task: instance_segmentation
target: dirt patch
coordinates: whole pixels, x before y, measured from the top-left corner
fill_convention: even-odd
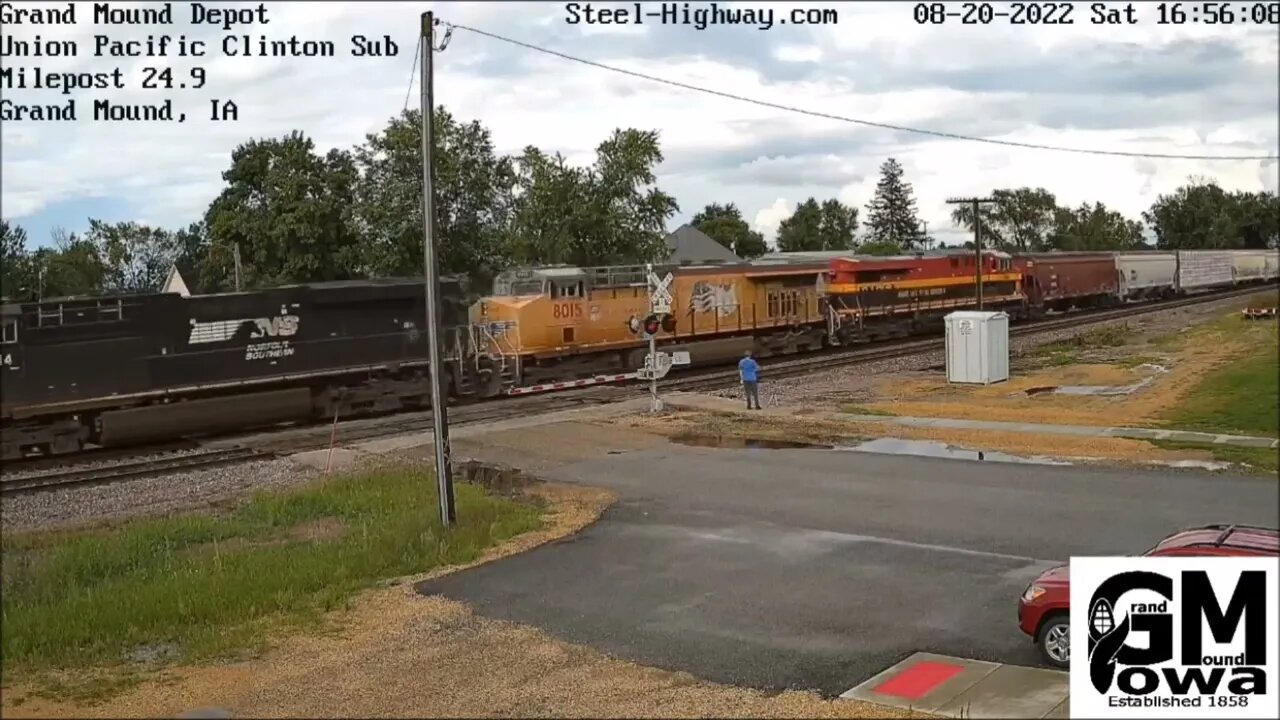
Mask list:
[[[624,452],[659,446],[665,443],[665,439],[659,436],[621,429],[607,422],[564,421],[510,430],[500,430],[453,440],[454,459],[470,458],[517,467],[532,473],[543,472],[564,465],[591,459],[613,453]],[[405,451],[407,457],[430,458],[433,450],[429,446]]]
[[[973,450],[995,451],[1024,456],[1046,456],[1071,460],[1106,460],[1137,464],[1162,461],[1194,460],[1211,461],[1215,458],[1208,450],[1173,450],[1160,448],[1144,441],[1119,438],[1102,438],[1042,435],[1026,433],[917,427],[872,423],[854,423],[849,425],[851,432],[864,436],[897,437],[907,439],[934,440]]]
[[[948,384],[943,372],[915,372],[879,380],[875,387],[875,399],[861,401],[869,409],[894,415],[1095,426],[1149,426],[1159,424],[1161,416],[1180,404],[1187,394],[1209,373],[1235,360],[1246,347],[1238,328],[1228,322],[1213,322],[1170,335],[1139,335],[1121,345],[1085,349],[1070,355],[1068,363],[1043,362],[1064,356],[1052,354],[1016,360],[1010,381],[987,386]],[[1127,394],[1097,395],[1067,395],[1052,391],[1057,388],[1099,387],[1116,389],[1132,388],[1145,380],[1150,381]],[[1222,319],[1220,314],[1202,319]]]
[[[755,414],[693,410],[684,410],[660,416],[643,415],[619,418],[617,422],[676,438],[695,430],[704,436],[739,437],[848,445],[867,438],[890,437],[918,440],[933,440],[973,450],[995,451],[1024,456],[1044,456],[1076,460],[1091,460],[1133,463],[1186,460],[1210,461],[1214,458],[1209,450],[1191,449],[1165,449],[1141,440],[940,428],[914,427],[888,422],[860,422],[773,413]]]
[[[561,642],[536,629],[477,617],[464,604],[414,593],[411,584],[455,569],[413,577],[365,594],[343,618],[337,634],[292,636],[257,660],[173,670],[103,704],[87,707],[29,697],[22,687],[6,687],[3,696],[5,717],[173,717],[196,707],[223,707],[238,717],[540,717],[910,717],[906,712],[856,701],[824,700],[814,693],[790,692],[774,695],[698,681],[695,677],[619,661],[589,648]],[[547,483],[526,489],[549,504],[546,526],[488,552],[477,564],[520,552],[573,533],[597,519],[615,497],[605,490]]]
[[[319,542],[320,541],[335,540],[340,538],[344,535],[346,528],[343,522],[336,518],[320,518],[315,520],[304,522],[290,527],[288,535],[291,540]]]

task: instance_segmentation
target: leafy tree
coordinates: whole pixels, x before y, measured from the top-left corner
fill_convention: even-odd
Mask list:
[[[879,243],[892,243],[904,248],[914,247],[923,243],[924,236],[916,210],[916,205],[911,184],[904,181],[902,167],[893,157],[881,165],[881,178],[878,182],[874,198],[868,205],[867,229],[868,241]]]
[[[792,215],[780,223],[778,234],[778,249],[785,252],[808,251],[846,250],[853,248],[858,222],[856,209],[847,206],[835,199],[830,199],[820,204],[812,197],[798,205]]]
[[[897,244],[890,242],[865,242],[858,247],[858,254],[877,256],[890,256],[902,254],[902,250]]]
[[[550,156],[529,145],[515,163],[517,171],[517,192],[513,205],[512,226],[509,231],[507,247],[514,261],[520,265],[575,263],[574,258],[587,257],[593,230],[589,225],[591,212],[587,210],[589,181],[584,170],[570,166],[561,154]]]
[[[848,250],[853,248],[858,225],[858,209],[845,205],[834,198],[823,201],[820,214],[819,234],[822,239],[822,250]]]
[[[468,272],[478,276],[488,276],[505,265],[508,253],[503,244],[516,176],[511,158],[496,156],[489,131],[477,121],[462,123],[441,107],[433,119],[433,146],[436,229],[441,272],[448,274]],[[409,110],[391,120],[380,133],[367,135],[365,142],[353,151],[360,176],[356,186],[355,216],[367,243],[362,254],[362,268],[371,275],[420,275],[423,271],[423,173],[421,111]]]
[[[195,292],[203,275],[205,260],[210,251],[208,235],[203,222],[195,222],[173,233],[173,262],[187,284],[189,289]]]
[[[508,237],[514,260],[523,264],[555,264],[595,265],[637,263],[661,258],[665,253],[666,221],[680,209],[674,198],[655,187],[654,167],[663,160],[656,131],[617,130],[597,148],[597,161],[588,168],[573,168],[558,154],[552,158],[530,146],[517,161],[517,188]]]
[[[1232,198],[1214,182],[1194,177],[1188,184],[1180,187],[1171,195],[1160,195],[1143,217],[1156,234],[1158,247],[1164,249],[1225,248],[1235,246],[1234,225],[1230,210]]]
[[[708,205],[693,217],[691,224],[699,230],[707,235],[742,258],[755,258],[768,252],[768,247],[761,233],[752,230],[735,204],[720,205],[714,203]]]
[[[1239,192],[1227,193],[1215,182],[1202,178],[1192,178],[1189,183],[1180,187],[1172,195],[1161,195],[1143,216],[1156,234],[1158,247],[1172,249],[1229,248],[1263,248],[1275,245],[1280,234],[1280,201],[1274,193],[1266,192],[1253,193]]]
[[[1103,203],[1092,204],[1084,203],[1076,209],[1059,208],[1055,213],[1055,228],[1049,239],[1054,249],[1068,251],[1098,251],[1140,249],[1145,246],[1141,223],[1126,218],[1120,213],[1106,208]]]
[[[27,235],[25,229],[6,220],[0,220],[0,298],[8,298],[17,300],[33,297],[31,256],[26,247]]]
[[[173,234],[168,231],[132,222],[106,223],[90,218],[90,228],[84,239],[94,246],[103,265],[103,291],[109,293],[126,293],[153,292],[159,289],[177,254]]]
[[[1234,205],[1233,212],[1237,237],[1241,248],[1256,249],[1280,247],[1280,198],[1274,193],[1264,191],[1256,193],[1237,192],[1232,194]]]
[[[232,288],[234,246],[239,244],[245,287],[343,279],[359,274],[360,243],[351,217],[357,173],[350,153],[334,149],[322,157],[314,152],[314,143],[298,130],[284,138],[249,141],[233,151],[231,168],[222,174],[227,185],[204,215],[211,247],[202,271],[202,284],[211,290]]]
[[[984,247],[990,246],[1013,252],[1037,252],[1049,249],[1049,242],[1055,226],[1054,219],[1057,206],[1055,196],[1043,188],[1023,188],[995,190],[992,194],[995,204],[979,206]],[[952,218],[955,223],[974,231],[973,209],[971,205],[957,205],[952,212]]]
[[[32,273],[35,277],[36,299],[75,296],[91,296],[101,294],[106,274],[106,269],[96,246],[91,242],[61,228],[55,228],[52,233],[53,248],[39,248],[32,256]]]

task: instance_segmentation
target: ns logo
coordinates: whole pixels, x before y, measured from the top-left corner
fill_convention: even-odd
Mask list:
[[[250,336],[253,339],[268,337],[289,337],[295,335],[298,329],[300,317],[294,315],[285,315],[271,318],[258,318],[253,320],[254,326]]]

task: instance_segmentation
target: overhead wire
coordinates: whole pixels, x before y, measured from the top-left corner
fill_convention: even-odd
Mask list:
[[[408,111],[410,96],[414,85],[414,81],[419,64],[418,62],[424,41],[420,39],[415,45],[415,54],[413,62],[404,104],[404,110]]]
[[[466,25],[444,22],[446,26],[463,30],[526,49],[604,70],[683,89],[793,113],[865,126],[949,139],[1037,150],[1081,154],[1138,158],[1231,161],[1280,160],[1280,155],[1252,156],[1172,154],[1078,148],[980,137],[878,122],[801,108],[730,93],[601,63],[532,44]]]

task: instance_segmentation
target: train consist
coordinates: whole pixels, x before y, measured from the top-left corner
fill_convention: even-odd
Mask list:
[[[974,251],[953,250],[891,257],[853,256],[841,252],[772,254],[751,262],[658,268],[672,273],[673,316],[656,338],[664,350],[689,352],[693,365],[721,362],[751,350],[761,357],[910,335],[939,326],[946,312],[974,307],[980,279],[984,308],[1005,310],[1018,319],[1077,308],[1117,306],[1123,303],[1273,281],[1280,275],[1280,255],[1274,250],[1012,254],[984,250],[980,274]],[[470,320],[474,327],[486,327],[495,344],[490,351],[512,359],[520,383],[547,382],[583,374],[633,370],[641,366],[648,347],[638,328],[648,312],[645,275],[639,267],[581,268],[555,267],[512,270],[497,277],[493,295],[473,305]]]
[[[4,459],[78,451],[86,445],[127,445],[272,424],[430,406],[422,283],[418,280],[382,280],[302,285],[252,292],[197,296],[167,293],[1,305],[0,436]],[[749,262],[657,268],[672,275],[673,312],[656,338],[664,351],[687,350],[695,366],[730,360],[748,349],[764,357],[917,333],[936,325],[948,311],[973,307],[979,281],[985,308],[1000,308],[1020,317],[1275,281],[1280,274],[1280,256],[1274,251],[1209,251],[1028,254],[984,251],[979,274],[975,252],[948,251],[895,257],[850,256],[846,253],[777,253]],[[496,278],[492,294],[467,307],[457,281],[444,280],[442,353],[448,392],[453,401],[499,396],[524,385],[639,369],[648,350],[640,325],[649,308],[643,267],[552,267],[507,271]]]
[[[324,417],[430,406],[422,280],[388,280],[315,284],[239,293],[190,297],[172,293],[61,300],[1,306],[0,434],[4,459],[78,451],[88,443],[111,446],[163,441],[185,436]],[[488,343],[466,323],[466,306],[456,279],[442,281],[443,354],[449,391],[456,397],[495,395],[514,380],[504,373],[503,361],[476,349]]]

